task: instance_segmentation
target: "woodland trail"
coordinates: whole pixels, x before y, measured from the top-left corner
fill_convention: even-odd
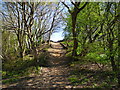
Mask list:
[[[64,50],[62,46],[61,47],[60,43],[55,43],[51,42],[51,47],[53,48],[49,48],[48,51],[50,53],[49,58],[49,63],[50,61],[49,65],[50,67],[43,68],[42,70],[43,76],[43,80],[44,78],[45,83],[43,87],[47,87],[50,88],[52,87],[65,88],[71,87],[70,83],[67,78],[69,75],[69,71],[70,69],[67,64],[68,63],[67,59],[68,60],[66,56],[65,58],[65,54],[66,50]]]
[[[31,74],[30,77],[26,77],[22,79],[24,80],[18,83],[13,84],[6,88],[71,88],[73,87],[69,81],[68,80],[68,76],[70,75],[69,70],[70,72],[70,67],[68,65],[68,60],[70,60],[66,57],[65,56],[66,50],[64,49],[63,48],[60,43],[57,43],[51,42],[51,49],[50,47],[47,51],[49,54],[49,59],[48,57],[49,65],[48,67],[41,67],[43,68],[39,71],[42,72],[38,75]]]

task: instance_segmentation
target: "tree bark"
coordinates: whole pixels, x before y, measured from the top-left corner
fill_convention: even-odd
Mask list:
[[[73,38],[74,44],[73,49],[72,56],[77,56],[77,50],[78,44],[77,37],[76,28],[75,30],[76,26],[77,13],[75,11],[72,15],[72,28]]]
[[[88,3],[87,1],[80,9],[79,7],[81,2],[72,2],[71,0],[71,2],[74,6],[73,10],[70,10],[70,7],[68,6],[63,2],[62,2],[64,5],[68,10],[71,15],[72,21],[72,27],[73,41],[74,44],[72,54],[73,58],[75,56],[77,56],[77,52],[78,42],[77,37],[76,26],[76,22],[77,16],[80,11],[85,8]]]
[[[118,71],[118,87],[120,87],[120,21],[118,21],[118,70],[117,71]],[[120,9],[120,8],[119,8]],[[119,18],[120,18],[120,17]],[[120,19],[119,19],[120,20]]]
[[[113,40],[111,36],[111,33],[108,32],[108,43],[109,53],[109,57],[111,64],[113,72],[114,71],[118,70],[117,69],[114,58],[113,51]]]

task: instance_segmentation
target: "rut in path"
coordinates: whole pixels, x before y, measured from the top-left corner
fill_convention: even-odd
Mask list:
[[[48,49],[48,53],[50,54],[48,59],[49,63],[49,67],[42,67],[41,72],[40,70],[41,74],[37,75],[30,75],[30,77],[24,78],[24,80],[18,83],[10,85],[9,88],[22,88],[20,87],[25,88],[51,88],[55,87],[60,88],[71,88],[72,86],[68,80],[68,76],[70,75],[69,71],[70,69],[68,65],[68,59],[69,58],[65,57],[66,50],[64,49],[63,48],[60,43],[57,43],[51,42],[51,47],[53,47]]]

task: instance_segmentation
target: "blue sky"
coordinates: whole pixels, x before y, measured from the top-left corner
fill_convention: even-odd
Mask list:
[[[51,40],[54,41],[58,41],[64,39],[63,30],[59,30],[61,31],[56,32],[51,35]]]

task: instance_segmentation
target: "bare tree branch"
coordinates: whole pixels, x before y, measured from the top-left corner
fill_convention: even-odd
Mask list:
[[[85,8],[85,6],[89,3],[87,2],[78,10],[80,11]]]
[[[69,7],[63,2],[62,2],[67,9],[68,9],[69,13],[71,13],[71,11]]]
[[[76,8],[79,10],[78,4],[79,6],[80,4],[80,2],[75,2],[75,3],[71,0],[70,0],[71,2],[74,6]]]

